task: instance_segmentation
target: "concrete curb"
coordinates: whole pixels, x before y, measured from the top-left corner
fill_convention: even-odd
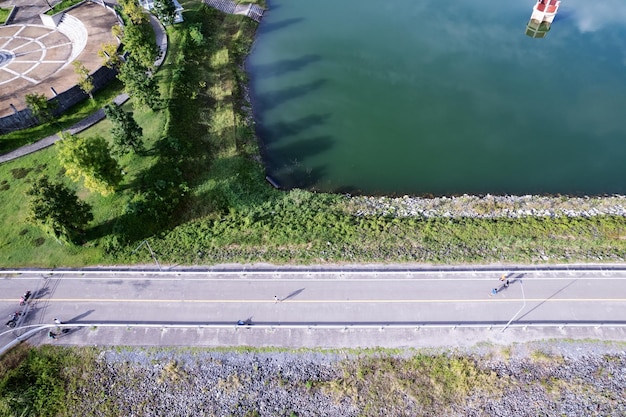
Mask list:
[[[160,269],[144,266],[110,266],[98,267],[43,269],[31,268],[23,269],[15,268],[0,269],[0,274],[38,274],[49,275],[62,274],[85,275],[120,274],[135,275],[173,275],[228,274],[235,275],[255,274],[268,275],[284,273],[309,275],[320,274],[343,274],[348,275],[366,272],[384,275],[401,273],[422,274],[442,273],[453,274],[470,273],[485,274],[553,272],[577,273],[582,272],[615,272],[626,271],[626,264],[581,264],[569,265],[565,264],[547,265],[473,265],[443,266],[412,264],[383,265],[379,264],[365,265],[292,265],[282,266],[262,264],[246,265],[230,264],[232,265],[200,266],[174,266],[162,265]]]

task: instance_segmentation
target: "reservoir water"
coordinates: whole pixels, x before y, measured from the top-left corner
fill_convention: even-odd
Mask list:
[[[269,0],[269,8],[259,28],[254,48],[247,62],[258,135],[262,143],[268,174],[284,188],[297,187],[324,191],[372,194],[591,194],[626,194],[626,0],[563,0],[549,32],[540,40],[525,34],[536,0],[383,0]]]

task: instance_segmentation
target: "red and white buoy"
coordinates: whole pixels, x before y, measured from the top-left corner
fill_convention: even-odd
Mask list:
[[[561,2],[560,0],[538,0],[534,7],[530,20],[528,23],[526,31],[526,35],[535,38],[544,38],[547,34],[556,15]]]

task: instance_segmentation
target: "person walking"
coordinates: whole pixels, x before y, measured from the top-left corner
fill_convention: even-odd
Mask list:
[[[275,295],[274,298],[275,304],[279,302],[281,300],[278,298],[279,297]]]
[[[54,318],[53,320],[55,324],[59,325],[63,324],[58,318]]]

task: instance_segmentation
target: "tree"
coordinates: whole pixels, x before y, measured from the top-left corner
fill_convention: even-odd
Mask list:
[[[150,69],[153,67],[155,61],[161,52],[154,38],[151,34],[152,29],[150,25],[136,25],[130,24],[124,27],[123,32],[122,40],[125,50],[137,61],[144,67]]]
[[[197,23],[190,26],[189,27],[189,35],[191,39],[191,40],[195,46],[201,46],[205,43],[205,39],[203,34],[202,31],[202,25],[201,23]]]
[[[90,74],[88,69],[79,61],[74,61],[73,64],[75,71],[75,73],[79,76],[78,85],[82,91],[89,95],[90,98],[93,99],[93,88],[94,90],[93,78]]]
[[[109,146],[103,138],[98,136],[82,138],[69,135],[65,135],[62,141],[58,142],[59,146],[59,151],[58,153],[60,161],[66,170],[67,175],[75,181],[84,178],[84,183],[87,188],[105,195],[113,193],[122,179],[121,170],[116,160],[111,157]]]
[[[44,94],[31,93],[33,94],[25,94],[25,101],[28,108],[30,109],[33,116],[37,118],[41,123],[49,121],[53,119],[53,110],[57,107],[58,103],[55,101],[49,101]]]
[[[172,0],[154,0],[154,5],[152,10],[159,20],[165,25],[169,25],[173,24],[176,16],[176,7]]]
[[[27,192],[32,198],[29,202],[29,221],[43,226],[46,231],[58,239],[70,242],[75,242],[78,235],[83,232],[88,223],[94,219],[91,210],[91,206],[85,202],[79,200],[73,192],[63,184],[50,182],[46,176],[35,181]]]
[[[122,66],[117,77],[122,81],[127,92],[139,106],[146,106],[155,111],[161,104],[160,94],[158,84],[155,77],[131,55]]]
[[[118,24],[119,25],[114,25],[111,29],[111,34],[121,42],[123,35],[123,28],[122,26]]]
[[[122,13],[130,19],[131,23],[137,25],[141,24],[148,21],[148,17],[146,12],[141,6],[137,0],[120,0],[119,3],[122,9]]]
[[[126,153],[132,150],[136,153],[142,152],[143,148],[142,134],[143,134],[142,128],[138,125],[133,116],[133,113],[124,111],[121,107],[114,103],[109,103],[104,108],[104,112],[107,118],[112,122],[113,126],[111,131],[114,141],[114,152],[118,154]]]
[[[118,70],[121,65],[121,59],[118,53],[118,49],[119,45],[114,42],[102,44],[98,52],[98,56],[102,58],[105,66],[112,69]]]

